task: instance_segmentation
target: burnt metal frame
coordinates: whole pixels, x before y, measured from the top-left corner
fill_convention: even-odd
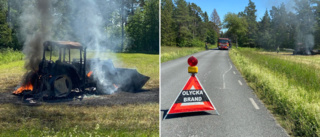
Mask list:
[[[66,54],[65,50],[68,49],[69,56],[69,60],[68,64],[71,64],[71,54],[70,50],[73,49],[79,49],[80,51],[80,64],[79,69],[80,79],[80,84],[81,82],[80,87],[83,92],[86,86],[86,51],[87,47],[81,46],[80,46],[77,48],[73,48],[70,46],[65,45],[61,45],[57,43],[53,42],[48,42],[51,44],[44,44],[43,57],[43,61],[47,60],[46,59],[45,54],[46,56],[45,49],[51,47],[50,52],[50,60],[48,61],[52,61],[52,52],[54,48],[52,47],[58,47],[59,49],[59,56],[58,60],[61,61],[62,51],[63,49],[63,62],[67,62],[65,60],[65,54]],[[82,57],[82,53],[83,51],[83,55]],[[38,69],[43,69],[41,68],[40,68]]]

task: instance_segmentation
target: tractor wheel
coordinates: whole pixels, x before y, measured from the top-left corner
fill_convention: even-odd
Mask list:
[[[55,97],[64,97],[68,96],[71,91],[72,87],[72,82],[69,76],[65,75],[60,75],[55,77],[54,77],[53,81],[52,85],[53,83],[54,94],[55,92]]]

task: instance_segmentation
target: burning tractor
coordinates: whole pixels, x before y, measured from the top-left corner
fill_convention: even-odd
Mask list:
[[[97,58],[93,59],[87,59],[86,47],[77,42],[61,41],[54,42],[52,41],[47,41],[43,43],[44,48],[43,57],[36,72],[30,72],[26,74],[25,79],[21,86],[12,93],[16,95],[31,96],[35,98],[52,97],[66,97],[72,92],[82,92],[93,91],[99,94],[104,94],[106,90],[110,90],[114,91],[118,90],[131,92],[140,90],[149,79],[150,78],[139,73],[135,69],[119,68],[115,68],[111,60],[101,60]],[[71,48],[73,53],[74,49],[78,57],[71,60]],[[100,73],[95,73],[95,69],[91,68],[98,68],[97,70],[104,70]],[[58,58],[52,55],[54,54],[58,54]],[[99,66],[93,66],[91,65],[103,64]],[[53,61],[54,57],[58,60]],[[104,79],[99,79],[100,76]]]
[[[298,43],[296,46],[296,47],[293,52],[293,55],[311,55],[320,54],[320,51],[307,46],[303,43]]]

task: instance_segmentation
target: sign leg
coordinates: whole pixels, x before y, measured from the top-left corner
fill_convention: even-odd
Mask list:
[[[216,109],[215,112],[218,114],[216,115],[220,115]]]
[[[163,119],[164,121],[165,119],[166,118],[168,114],[167,113]]]

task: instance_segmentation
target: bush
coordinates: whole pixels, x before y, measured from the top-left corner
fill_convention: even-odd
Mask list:
[[[22,60],[24,56],[21,51],[16,51],[11,48],[2,48],[4,49],[0,49],[0,65],[8,63],[19,60]]]
[[[205,42],[202,41],[197,39],[191,39],[193,40],[189,40],[186,44],[187,44],[186,47],[205,47]]]

